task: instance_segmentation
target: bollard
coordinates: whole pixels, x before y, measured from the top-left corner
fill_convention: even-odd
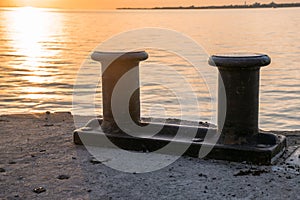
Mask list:
[[[267,55],[261,54],[234,54],[230,55],[214,55],[210,57],[209,64],[218,67],[219,74],[218,105],[218,125],[224,124],[223,126],[217,130],[222,133],[218,143],[227,144],[252,144],[255,140],[252,139],[259,133],[258,124],[259,98],[259,87],[260,67],[270,64],[270,59]]]
[[[108,132],[118,128],[115,121],[112,110],[112,95],[116,85],[118,81],[122,78],[124,82],[122,86],[122,91],[127,92],[129,87],[137,88],[130,98],[129,105],[129,113],[133,121],[137,124],[139,124],[140,118],[140,100],[139,77],[139,62],[148,58],[148,54],[144,51],[140,51],[136,52],[94,52],[91,56],[93,60],[101,62],[102,74],[102,92],[103,114],[103,121],[101,125],[103,131]],[[128,72],[134,68],[134,77],[124,75]],[[120,115],[123,111],[116,111]]]
[[[242,162],[248,162],[256,164],[271,164],[275,162],[284,151],[286,147],[286,139],[284,136],[259,130],[258,125],[259,91],[259,77],[260,67],[270,64],[270,59],[267,55],[259,54],[253,54],[215,55],[210,57],[209,64],[218,67],[219,75],[218,124],[218,128],[206,127],[201,125],[193,126],[177,124],[173,122],[164,124],[141,121],[140,116],[139,68],[139,62],[148,58],[148,54],[143,51],[138,52],[115,53],[109,52],[93,52],[92,59],[101,63],[102,67],[102,79],[103,119],[99,118],[91,119],[85,126],[74,131],[74,143],[90,146],[117,148],[142,152],[152,152],[160,149],[171,143],[177,147],[165,153],[174,154],[183,153],[177,150],[188,147],[183,154],[194,157],[200,157],[201,148],[205,150],[212,149],[204,156],[208,158]],[[129,134],[133,131],[129,126],[122,130],[117,124],[122,123],[122,125],[128,123],[128,114],[123,112],[128,111],[133,122],[142,127],[149,125],[155,127],[159,127],[159,132],[154,135],[140,133],[139,137]],[[187,133],[186,137],[174,140],[179,129]],[[196,132],[195,138],[187,137],[190,132]],[[112,100],[115,104],[116,99],[112,99],[117,97],[117,106],[112,107]],[[213,140],[221,135],[217,143]],[[100,123],[102,130],[98,128]],[[108,137],[110,142],[106,142]]]

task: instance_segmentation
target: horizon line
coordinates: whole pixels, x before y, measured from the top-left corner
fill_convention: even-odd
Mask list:
[[[181,9],[185,9],[189,8],[191,9],[208,8],[212,8],[216,7],[217,8],[235,6],[250,6],[258,3],[262,6],[265,5],[269,5],[273,3],[277,5],[290,4],[300,4],[300,2],[294,2],[278,3],[274,2],[276,1],[272,1],[269,3],[265,3],[255,2],[251,4],[233,4],[217,5],[213,5],[199,6],[195,5],[185,6],[173,6],[153,7],[126,7],[106,8],[94,8],[96,9],[90,8],[68,8],[58,7],[54,7],[48,6],[50,7],[32,6],[0,6],[0,9],[7,9],[26,8],[30,8],[54,10],[63,10],[82,11],[98,11],[105,10],[103,11],[116,10],[124,10],[128,9],[128,10],[132,9],[132,10],[136,9],[137,11],[138,9],[145,10],[149,9],[147,10],[172,9],[176,8]],[[252,8],[257,8],[255,7],[254,7]]]

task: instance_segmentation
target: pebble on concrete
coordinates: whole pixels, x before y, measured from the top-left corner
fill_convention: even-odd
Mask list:
[[[69,179],[71,177],[68,175],[59,175],[57,178],[57,179],[62,180]]]
[[[45,192],[46,192],[46,189],[43,187],[38,187],[34,189],[33,188],[33,192],[37,193],[38,194]]]

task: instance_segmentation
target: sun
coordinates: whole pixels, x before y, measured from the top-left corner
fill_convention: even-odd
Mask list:
[[[22,9],[23,13],[29,13],[32,12],[30,11],[35,12],[37,8],[32,6],[24,6],[19,9]]]

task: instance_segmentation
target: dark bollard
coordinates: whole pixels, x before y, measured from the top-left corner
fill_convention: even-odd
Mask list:
[[[210,57],[209,62],[210,65],[217,66],[219,71],[219,83],[218,116],[218,125],[225,123],[221,129],[221,135],[219,143],[224,144],[250,144],[254,142],[253,138],[259,133],[258,124],[259,98],[259,83],[260,67],[270,64],[270,59],[267,55],[259,54],[246,55],[242,54],[235,54],[231,55],[215,55]],[[225,94],[223,93],[225,88]]]
[[[200,125],[194,126],[175,124],[172,122],[164,124],[140,121],[139,71],[138,66],[140,61],[147,59],[148,55],[145,51],[139,52],[118,53],[100,52],[96,52],[92,54],[92,59],[101,62],[102,68],[103,119],[96,118],[89,121],[85,126],[74,131],[74,143],[100,147],[118,148],[143,152],[151,152],[156,151],[171,143],[177,147],[169,150],[168,154],[183,155],[194,157],[204,156],[208,158],[235,161],[240,162],[244,161],[257,164],[271,164],[275,162],[284,151],[286,146],[286,139],[284,136],[258,130],[258,123],[259,93],[259,73],[260,67],[270,64],[270,58],[266,55],[259,54],[247,55],[219,55],[211,56],[208,63],[218,67],[219,73],[218,129],[211,127],[207,127]],[[157,127],[160,131],[154,135],[143,133],[143,129],[139,129],[139,137],[130,134],[135,131],[128,126],[123,130],[119,124],[129,124],[128,115],[124,111],[128,111],[132,121],[140,127],[145,127],[150,124],[153,127]],[[174,138],[177,134],[179,129],[186,133],[187,137],[174,140]],[[191,133],[195,133],[194,139],[187,136]],[[117,100],[117,106],[112,107],[112,103]],[[210,151],[203,155],[201,149]],[[185,152],[178,151],[178,149],[186,149]],[[217,143],[216,142],[220,132],[221,135]],[[102,130],[98,129],[100,123]],[[117,83],[121,81],[121,86]],[[110,142],[106,142],[108,137]]]
[[[113,115],[112,108],[112,96],[115,86],[120,79],[123,78],[124,82],[121,89],[122,91],[127,92],[129,87],[137,88],[130,98],[129,105],[129,113],[133,121],[137,124],[139,124],[140,118],[140,101],[139,78],[139,62],[148,58],[148,54],[144,51],[138,52],[94,52],[91,56],[93,60],[98,61],[102,64],[102,87],[103,109],[103,121],[101,125],[102,129],[106,132],[110,132],[114,129],[118,129]],[[126,76],[125,74],[135,68],[134,77],[130,76]],[[122,111],[117,111],[118,115],[122,114]]]

